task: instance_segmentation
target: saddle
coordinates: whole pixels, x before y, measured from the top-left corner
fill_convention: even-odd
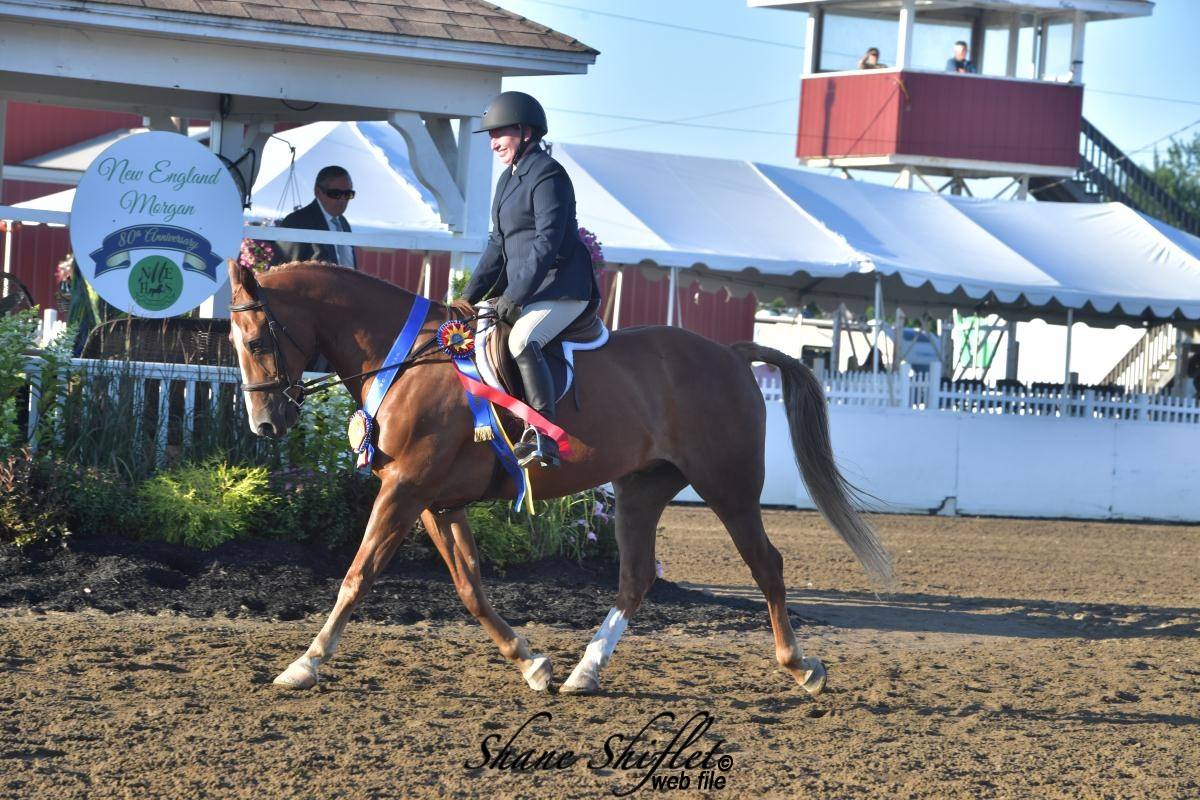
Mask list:
[[[600,306],[600,300],[592,300],[575,321],[541,350],[546,357],[554,382],[556,399],[561,400],[572,388],[575,371],[573,356],[575,352],[598,349],[608,341],[610,333],[597,313]],[[485,324],[476,323],[476,362],[480,375],[484,382],[513,396],[524,399],[524,392],[518,369],[507,347],[512,325],[490,317]],[[491,307],[491,303],[484,301],[478,308]]]

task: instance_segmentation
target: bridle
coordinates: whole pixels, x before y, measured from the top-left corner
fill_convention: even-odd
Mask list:
[[[433,350],[440,349],[436,335],[417,348],[401,361],[341,378],[334,373],[308,381],[293,381],[286,367],[278,334],[282,332],[297,350],[303,351],[284,325],[277,320],[267,304],[264,291],[261,285],[258,289],[258,298],[249,303],[230,305],[229,312],[263,311],[267,319],[276,372],[275,376],[264,381],[242,385],[242,390],[248,392],[268,392],[278,389],[284,397],[298,408],[302,407],[307,396],[321,392],[357,378],[368,377],[393,367],[402,367]],[[491,309],[484,309],[474,315],[460,317],[464,323],[479,320],[495,320],[495,312]],[[248,349],[260,340],[245,343]]]
[[[264,381],[242,385],[242,390],[249,392],[265,392],[279,389],[284,396],[297,407],[301,407],[310,389],[309,384],[314,384],[322,380],[306,382],[292,380],[288,372],[277,332],[282,332],[297,349],[303,351],[284,325],[277,320],[271,311],[260,289],[260,298],[248,303],[233,305],[229,307],[230,312],[242,312],[260,310],[266,315],[273,354],[276,373],[274,377]],[[253,352],[253,346],[261,340],[257,339],[246,343],[246,347]]]

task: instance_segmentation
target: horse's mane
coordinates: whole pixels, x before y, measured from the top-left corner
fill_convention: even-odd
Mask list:
[[[352,280],[369,282],[373,289],[377,289],[413,295],[417,294],[382,279],[344,266],[318,261],[295,261],[272,267],[267,271],[256,276],[260,284],[266,278],[268,288],[272,276],[276,274],[313,270],[318,271],[336,271],[339,278],[346,277]]]

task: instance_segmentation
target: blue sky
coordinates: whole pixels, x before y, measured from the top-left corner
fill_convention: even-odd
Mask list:
[[[793,152],[806,13],[748,8],[743,0],[496,0],[502,7],[575,37],[602,52],[586,76],[509,79],[503,87],[534,93],[548,109],[552,140],[796,165]],[[1200,61],[1194,52],[1200,36],[1200,0],[1159,0],[1151,17],[1091,23],[1086,29],[1084,115],[1128,153],[1200,119]],[[895,24],[844,22],[827,28],[825,51],[826,66],[850,66],[867,46],[876,44],[889,64],[895,51]],[[944,64],[952,42],[966,33],[932,26],[919,28],[915,36],[915,66],[937,68]],[[1048,73],[1066,72],[1069,60],[1069,28],[1055,26],[1048,54]],[[1003,37],[985,56],[985,72],[1003,55]],[[642,120],[684,120],[688,125],[656,125]],[[1200,131],[1199,123],[1180,135],[1187,140]],[[1029,63],[1027,40],[1021,49],[1020,64]],[[1150,151],[1133,157],[1149,164]],[[682,28],[713,30],[717,35]]]

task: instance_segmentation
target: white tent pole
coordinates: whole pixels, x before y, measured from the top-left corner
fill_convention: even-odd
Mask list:
[[[875,281],[874,318],[872,344],[872,373],[877,375],[879,371],[879,337],[883,322],[882,310],[883,302],[881,276],[876,272]]]
[[[4,186],[3,185],[4,161],[3,156],[5,146],[6,114],[7,108],[7,100],[2,96],[0,96],[0,187]]]
[[[1060,403],[1060,417],[1065,417],[1067,414],[1067,405],[1071,384],[1070,365],[1071,361],[1073,318],[1073,309],[1068,307],[1067,322],[1067,332],[1066,345],[1065,368],[1062,395]]]
[[[432,300],[432,288],[431,283],[432,261],[430,251],[423,251],[422,278],[422,296]]]
[[[620,325],[620,317],[623,283],[623,269],[618,269],[616,273],[613,286],[614,300],[612,322],[612,330],[618,330]]]
[[[843,316],[844,312],[844,304],[839,304],[835,312],[832,329],[831,356],[831,361],[830,370],[831,376],[835,376],[840,373],[840,360]]]
[[[0,96],[0,194],[2,194],[5,141],[5,136],[7,100]],[[3,271],[7,273],[11,271],[12,220],[4,220],[5,236],[3,267]],[[1,295],[7,296],[9,291],[8,279],[5,279],[0,290]]]
[[[11,272],[11,256],[13,233],[13,221],[5,219],[4,224],[5,233],[3,263],[3,270],[6,274]],[[3,285],[0,289],[0,296],[7,296],[9,292],[9,282],[6,276],[3,281]]]
[[[671,266],[669,276],[669,292],[666,324],[669,326],[674,324],[676,299],[677,279],[677,272],[678,268]]]

